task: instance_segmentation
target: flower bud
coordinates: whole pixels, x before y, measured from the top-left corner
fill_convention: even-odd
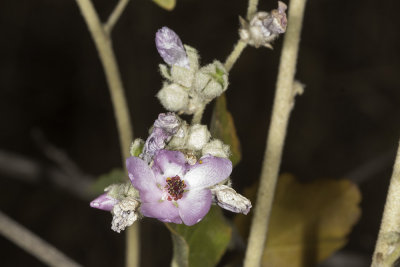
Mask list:
[[[189,61],[186,52],[178,35],[172,30],[167,27],[164,27],[157,31],[155,40],[157,49],[160,55],[167,64],[171,66],[175,65],[180,67],[189,68]]]
[[[271,42],[278,37],[278,35],[283,33],[286,31],[287,21],[286,14],[285,12],[287,8],[286,4],[278,0],[278,9],[273,9],[270,13],[266,12],[257,12],[250,20],[250,22],[248,22],[242,18],[240,18],[241,27],[239,31],[239,34],[242,40],[250,45],[254,46],[257,48],[261,46],[272,48]]]
[[[228,186],[224,185],[216,185],[211,189],[213,196],[213,200],[221,207],[227,210],[237,213],[242,213],[246,215],[250,210],[252,206],[250,200],[239,194],[235,190]]]
[[[199,67],[199,58],[197,50],[189,46],[185,45],[186,50],[188,54],[189,66],[188,68],[176,65],[171,66],[170,73],[172,82],[179,84],[185,87],[190,88],[192,85],[195,74]]]
[[[222,94],[226,90],[228,86],[228,74],[223,65],[218,61],[214,61],[213,63],[201,68],[196,74],[195,79],[193,85],[194,90],[205,100],[208,102]]]
[[[208,154],[216,157],[229,158],[230,152],[229,146],[222,143],[222,141],[221,141],[217,139],[213,140],[204,145],[204,146],[202,149],[202,155],[206,155]]]
[[[154,127],[163,129],[165,131],[169,134],[172,135],[176,133],[180,127],[181,123],[180,119],[173,113],[171,112],[167,112],[169,113],[163,113],[159,114],[158,118],[154,123]]]
[[[106,192],[95,199],[91,202],[90,203],[90,207],[99,209],[107,211],[111,211],[113,209],[114,205],[118,203],[119,201],[116,199],[108,195],[108,193]]]
[[[186,144],[186,148],[190,150],[200,150],[205,146],[203,145],[207,144],[211,136],[207,128],[207,126],[198,124],[194,124],[196,125],[191,126],[189,130],[188,138]]]
[[[139,218],[139,214],[137,211],[138,207],[140,206],[140,202],[133,197],[128,197],[118,202],[120,203],[116,204],[112,210],[113,217],[111,229],[119,233],[127,227],[131,225]]]
[[[180,128],[178,129],[177,133],[173,136],[169,142],[168,141],[167,148],[170,150],[175,150],[184,149],[188,135],[189,128],[186,122],[184,121],[183,121]]]
[[[161,103],[164,107],[165,108],[170,111],[175,111],[175,112],[184,110],[188,104],[189,100],[189,98],[187,90],[177,84],[164,84],[164,87],[158,92],[157,96]]]
[[[137,139],[136,138],[132,144],[131,143],[130,152],[131,156],[136,156],[136,157],[140,155],[141,154],[144,147],[144,141],[142,139],[138,138]]]

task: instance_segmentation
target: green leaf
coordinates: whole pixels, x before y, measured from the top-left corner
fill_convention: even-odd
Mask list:
[[[183,224],[166,224],[167,227],[171,232],[174,245],[174,254],[171,266],[182,267],[211,267],[217,264],[226,250],[231,237],[232,229],[225,219],[220,208],[216,206],[212,206],[209,212],[202,221],[192,226],[187,226]]]
[[[357,186],[348,180],[319,179],[311,183],[303,184],[299,183],[292,175],[286,174],[279,177],[269,225],[269,231],[263,256],[262,267],[290,267],[313,266],[327,258],[334,252],[344,246],[347,241],[347,236],[359,218],[361,212],[359,206],[361,196]],[[250,225],[251,218],[243,216],[237,216],[234,221],[240,231],[245,237]],[[254,200],[257,187],[253,187],[251,192],[247,191],[247,196],[253,195]]]
[[[211,121],[211,125],[210,127],[212,136],[221,140],[226,144],[230,145],[231,153],[230,159],[232,162],[234,166],[239,162],[241,158],[241,154],[240,143],[237,135],[236,130],[232,116],[230,112],[228,111],[227,106],[225,94],[223,94],[216,99]]]
[[[112,184],[117,183],[125,182],[127,181],[125,172],[121,169],[117,168],[112,170],[108,173],[101,175],[94,183],[91,188],[93,193],[98,194],[104,193],[104,189],[108,186]]]
[[[160,7],[169,11],[173,10],[176,4],[176,0],[153,0],[156,4],[160,6]]]

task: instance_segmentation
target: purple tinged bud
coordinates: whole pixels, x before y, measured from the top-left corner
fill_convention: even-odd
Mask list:
[[[92,208],[102,209],[100,210],[110,211],[113,209],[114,205],[118,203],[119,201],[108,195],[108,193],[104,193],[89,203]]]
[[[162,113],[158,115],[158,119],[154,122],[154,126],[152,132],[146,141],[144,147],[143,152],[141,156],[146,162],[150,162],[154,155],[160,150],[165,148],[165,144],[172,138],[172,136],[176,134],[180,128],[181,122],[177,116],[173,113]]]
[[[178,35],[172,30],[167,27],[164,27],[157,31],[155,40],[157,49],[160,55],[167,64],[171,66],[175,65],[188,68],[190,67],[188,58],[186,52]]]
[[[175,134],[178,130],[181,124],[181,123],[178,117],[173,113],[169,112],[170,113],[163,113],[159,114],[158,118],[154,123],[154,127],[161,128],[167,132],[171,134]]]

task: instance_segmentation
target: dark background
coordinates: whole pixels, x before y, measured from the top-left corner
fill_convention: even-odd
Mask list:
[[[74,0],[2,0],[0,4],[0,201],[0,210],[31,230],[85,266],[124,266],[124,236],[110,230],[111,217],[108,213],[90,209],[87,201],[53,182],[54,171],[62,169],[64,157],[59,164],[55,155],[48,148],[54,146],[78,166],[82,177],[72,174],[71,184],[98,176],[120,166],[120,151],[112,107],[102,68],[93,43]],[[309,0],[306,7],[296,78],[306,85],[305,94],[298,98],[290,121],[281,170],[292,173],[303,181],[326,177],[351,179],[359,185],[363,195],[361,221],[354,227],[347,246],[324,266],[368,266],[373,251],[400,133],[399,24],[397,18],[400,5],[398,1],[357,1]],[[132,0],[113,32],[113,42],[128,100],[135,137],[146,138],[148,129],[163,109],[154,96],[162,84],[157,65],[162,62],[155,48],[154,33],[164,25],[176,30],[183,42],[199,49],[204,64],[216,59],[224,61],[237,41],[238,15],[246,16],[247,0],[179,0],[173,12],[164,11],[149,0]],[[282,38],[275,42],[274,50],[247,48],[230,73],[230,86],[227,92],[228,106],[233,114],[242,146],[243,158],[232,174],[234,185],[240,192],[257,180],[261,167],[272,104],[282,42]],[[143,230],[142,266],[168,266],[172,250],[168,234],[163,225],[155,220],[145,219],[142,224]],[[2,266],[43,266],[40,262],[1,236]],[[95,5],[102,19],[106,19],[117,1],[95,0]],[[259,10],[269,10],[276,7],[276,1],[260,1]],[[211,104],[206,111],[205,121],[209,120],[212,108]]]

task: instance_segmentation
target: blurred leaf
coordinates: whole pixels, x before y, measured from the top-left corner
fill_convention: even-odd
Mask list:
[[[169,11],[173,10],[176,4],[176,0],[153,0],[156,4],[160,6],[160,7]]]
[[[111,184],[125,182],[127,181],[126,175],[124,171],[121,169],[117,168],[112,170],[109,173],[101,175],[94,183],[92,186],[92,191],[97,194],[99,194],[104,193],[104,189]]]
[[[212,206],[209,212],[202,221],[195,225],[191,226],[187,226],[183,224],[166,224],[167,227],[171,232],[174,245],[174,254],[173,261],[171,266],[188,267],[211,267],[217,264],[226,250],[231,237],[232,228],[228,224],[225,219],[220,208],[216,206]]]
[[[234,166],[240,161],[241,157],[240,143],[237,135],[233,119],[231,114],[228,110],[227,107],[225,94],[223,94],[216,99],[211,121],[211,132],[212,136],[221,140],[226,144],[228,144],[230,147],[232,155],[229,157],[232,162]]]
[[[283,174],[279,179],[271,216],[268,235],[262,261],[262,266],[286,267],[313,266],[327,258],[334,252],[344,246],[347,241],[346,237],[360,217],[360,212],[359,204],[361,196],[357,186],[348,180],[319,179],[311,183],[301,184],[290,174]],[[247,236],[251,219],[247,216],[236,216],[235,222],[241,234]],[[253,196],[252,202],[255,198],[257,187],[253,186],[250,190],[246,190],[246,196]]]

